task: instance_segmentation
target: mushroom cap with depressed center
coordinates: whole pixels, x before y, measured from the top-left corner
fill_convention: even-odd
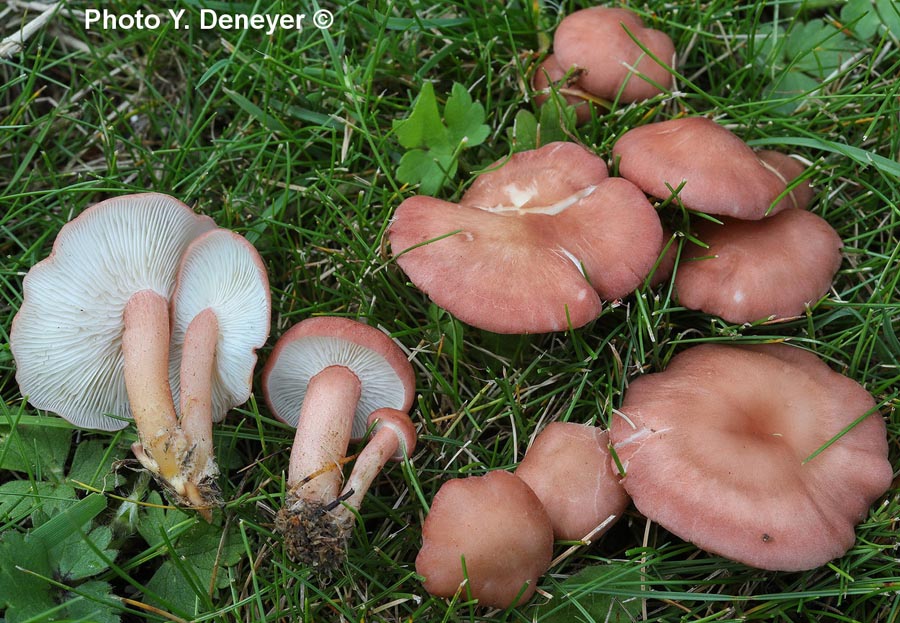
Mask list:
[[[886,428],[872,397],[860,384],[835,372],[812,353],[782,344],[743,346],[704,344],[676,354],[664,372],[643,376],[632,382],[609,434],[625,472],[623,484],[640,512],[672,533],[706,550],[757,568],[796,571],[814,568],[844,554],[855,542],[854,526],[864,518],[871,504],[890,487],[893,472],[887,457]],[[809,458],[848,427],[848,431],[813,458]]]
[[[198,215],[182,202],[161,193],[142,193],[111,198],[90,207],[60,230],[50,256],[33,267],[23,280],[24,301],[12,324],[10,343],[17,367],[17,379],[22,393],[34,407],[52,411],[78,427],[107,430],[121,430],[132,416],[125,383],[122,343],[125,305],[134,294],[149,289],[167,300],[173,292],[179,259],[193,239],[216,226],[210,217]]]
[[[279,339],[263,371],[262,381],[265,397],[273,413],[284,422],[296,427],[309,380],[327,367],[340,366],[347,368],[360,379],[361,391],[351,433],[351,438],[358,439],[365,435],[367,416],[378,408],[389,407],[402,411],[408,411],[414,399],[415,381],[412,367],[402,350],[383,332],[361,322],[339,317],[314,317],[302,321],[291,328]]]
[[[620,178],[607,178],[603,162],[579,146],[553,143],[537,150],[515,154],[501,167],[478,178],[458,205],[428,197],[416,196],[402,202],[388,231],[392,252],[409,279],[439,305],[470,325],[500,333],[542,333],[582,326],[599,315],[602,299],[622,298],[636,289],[652,268],[661,245],[662,231],[658,215],[637,187]]]
[[[212,418],[214,422],[221,421],[229,409],[244,403],[250,396],[254,369],[257,361],[256,350],[265,344],[270,328],[271,302],[266,269],[255,247],[242,236],[225,229],[215,229],[197,238],[187,249],[181,261],[177,277],[177,285],[172,300],[172,333],[169,364],[170,382],[176,407],[179,408],[181,351],[189,323],[201,312],[209,308],[215,313],[218,323],[212,390]]]
[[[598,428],[574,423],[552,422],[537,436],[514,473],[531,487],[543,504],[552,522],[555,538],[563,540],[595,539],[608,530],[628,506],[630,499],[620,483],[608,450],[608,432]],[[601,529],[594,531],[611,516],[616,517]]]
[[[600,7],[592,7],[571,13],[562,20],[554,36],[554,53],[558,64],[565,73],[571,66],[585,70],[578,83],[587,91],[608,100],[618,99],[623,102],[632,102],[650,98],[673,86],[673,78],[670,68],[662,64],[672,63],[676,52],[671,38],[663,32],[645,27],[641,19],[633,12],[627,9]],[[632,35],[646,47],[659,61],[654,60],[632,39]]]
[[[704,117],[686,117],[636,127],[624,133],[613,146],[613,160],[618,162],[619,173],[650,195],[664,200],[681,187],[677,197],[685,207],[700,212],[750,220],[756,220],[795,206],[794,196],[788,195],[774,203],[787,187],[787,181],[769,165],[765,164],[749,146],[727,129]]]
[[[686,243],[675,281],[679,302],[687,308],[701,310],[734,323],[752,322],[770,317],[787,318],[803,314],[806,308],[827,293],[840,266],[842,242],[838,234],[824,219],[810,212],[793,209],[759,221],[745,221],[723,218],[722,226],[706,221],[698,225],[696,235],[708,248]]]
[[[484,476],[453,479],[443,484],[434,499],[422,529],[423,545],[416,559],[416,571],[425,578],[424,585],[429,594],[449,598],[461,591],[462,599],[476,598],[481,606],[504,608],[527,602],[535,591],[539,577],[549,568],[552,554],[553,534],[549,517],[534,492],[518,476],[505,472],[491,472]]]

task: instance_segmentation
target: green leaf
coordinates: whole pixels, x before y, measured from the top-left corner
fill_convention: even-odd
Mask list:
[[[147,498],[147,503],[151,505],[147,507],[144,516],[138,524],[138,531],[148,544],[154,547],[165,544],[167,540],[174,541],[185,531],[193,520],[189,515],[177,509],[169,509],[163,508],[164,502],[159,494],[154,491]]]
[[[147,585],[147,601],[165,607],[175,607],[190,615],[196,614],[198,605],[209,599],[208,592],[210,585],[219,590],[230,583],[228,568],[238,563],[241,558],[242,546],[236,534],[228,533],[223,541],[222,528],[204,523],[197,523],[173,543],[176,560],[168,560],[158,569]]]
[[[411,184],[420,183],[419,192],[426,195],[433,195],[437,193],[447,179],[451,179],[456,174],[457,164],[455,156],[452,152],[445,152],[437,150],[413,150],[406,153],[401,159],[397,172],[397,178],[402,182]]]
[[[108,526],[97,526],[86,535],[74,534],[51,550],[51,555],[55,563],[58,577],[63,581],[69,582],[84,579],[106,571],[109,567],[109,561],[115,559],[116,551],[109,546],[112,540],[112,532]]]
[[[115,448],[107,445],[99,440],[90,440],[78,444],[67,477],[69,481],[75,481],[105,490],[112,489],[121,484],[123,478],[113,472],[113,466],[117,459]]]
[[[875,0],[875,6],[883,24],[895,39],[900,39],[900,6],[896,0]]]
[[[557,141],[566,141],[575,128],[576,118],[574,108],[565,104],[564,100],[552,94],[540,108],[540,121],[538,131],[538,138],[536,142],[538,147]]]
[[[52,478],[61,480],[71,443],[72,430],[37,425],[23,426],[19,425],[7,432],[0,434],[0,469],[29,473],[42,479]]]
[[[572,623],[578,621],[601,621],[611,623],[630,623],[640,619],[641,611],[641,600],[637,598],[625,598],[614,596],[603,591],[607,587],[621,587],[624,582],[630,588],[640,581],[640,567],[629,563],[614,563],[586,568],[562,582],[557,590],[553,592],[554,598],[539,607],[535,620],[539,620],[543,623]]]
[[[69,618],[74,620],[87,621],[94,623],[119,623],[120,619],[119,609],[110,602],[119,602],[110,584],[102,581],[92,581],[81,584],[77,587],[78,594],[69,591],[64,598],[67,613]]]
[[[825,79],[861,49],[861,44],[845,35],[835,26],[822,20],[813,20],[793,28],[787,38],[785,50],[791,69],[802,71],[819,80]]]
[[[8,623],[24,621],[48,611],[56,605],[51,594],[50,586],[47,582],[27,571],[46,577],[53,575],[47,549],[41,542],[28,541],[24,535],[11,531],[7,531],[0,542],[0,608],[6,607],[5,617]]]
[[[537,148],[538,124],[536,117],[528,110],[523,109],[518,111],[514,120],[513,128],[508,129],[507,133],[514,152],[518,152]]]
[[[845,156],[864,166],[873,166],[878,170],[885,174],[900,178],[900,163],[880,155],[855,147],[815,137],[771,137],[747,142],[753,146],[772,145],[790,145],[822,150]]]
[[[92,494],[72,504],[68,504],[64,510],[52,516],[49,520],[32,530],[28,536],[30,541],[40,541],[49,549],[53,548],[60,544],[71,535],[79,533],[85,525],[92,520],[106,508],[107,502],[106,497],[100,494]]]
[[[820,86],[820,82],[800,71],[791,70],[784,72],[771,84],[765,89],[767,97],[777,100],[786,100],[775,106],[774,110],[782,114],[790,114],[806,101],[806,95],[816,90]]]
[[[289,132],[288,128],[276,117],[268,113],[241,94],[229,89],[223,89],[224,93],[230,98],[246,113],[270,131],[284,134]]]
[[[405,120],[395,120],[392,125],[401,145],[408,149],[431,148],[442,147],[449,151],[450,147],[446,128],[442,122],[439,113],[433,85],[426,81],[417,99],[410,114]]]
[[[464,141],[467,148],[482,144],[490,133],[490,127],[484,124],[485,114],[483,106],[479,103],[473,101],[467,89],[459,83],[454,83],[450,97],[445,105],[444,116],[449,132],[450,141],[455,147]]]
[[[842,8],[840,14],[840,18],[843,24],[850,29],[860,38],[866,40],[870,39],[875,36],[881,24],[881,20],[878,14],[875,10],[871,0],[847,0],[846,4]]]

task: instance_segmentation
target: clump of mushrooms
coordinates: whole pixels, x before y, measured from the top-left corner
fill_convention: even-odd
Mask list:
[[[317,317],[304,320],[291,328],[279,339],[263,371],[263,392],[273,414],[297,429],[291,452],[285,502],[276,519],[276,527],[283,536],[288,555],[326,575],[343,562],[346,542],[353,524],[354,514],[375,474],[388,458],[409,455],[414,445],[415,436],[411,421],[402,415],[411,408],[415,389],[412,367],[401,349],[384,333],[360,322],[340,317]],[[368,423],[376,425],[376,432],[358,459],[347,485],[343,486],[342,468],[350,440],[363,438]]]
[[[92,206],[61,229],[49,257],[33,267],[24,279],[24,300],[11,329],[11,344],[21,391],[35,407],[52,411],[79,427],[104,430],[119,430],[133,418],[140,439],[133,447],[139,460],[168,490],[176,503],[200,509],[208,519],[210,507],[220,503],[210,434],[206,421],[212,414],[189,416],[190,424],[177,416],[170,384],[170,305],[179,265],[191,242],[216,228],[211,218],[195,214],[190,208],[166,194],[147,193],[113,198]],[[240,244],[246,256],[252,256],[256,293],[268,291],[264,272],[251,246]],[[263,306],[259,313],[266,318],[245,357],[253,368],[252,349],[264,343],[268,328],[268,308]],[[207,343],[204,356],[216,358]],[[194,281],[196,276],[184,274],[183,282]],[[249,371],[241,374],[249,384]],[[178,368],[177,351],[172,365]],[[237,305],[250,305],[243,299]]]

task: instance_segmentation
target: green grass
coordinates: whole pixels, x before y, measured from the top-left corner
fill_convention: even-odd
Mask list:
[[[898,34],[885,27],[866,39],[834,34],[854,41],[855,51],[839,68],[813,67],[814,92],[790,96],[775,89],[781,71],[804,66],[788,35],[804,23],[841,20],[841,3],[819,2],[798,13],[798,3],[670,3],[654,0],[632,5],[651,25],[672,35],[679,53],[677,93],[602,113],[575,136],[605,157],[623,130],[682,114],[709,114],[752,144],[798,154],[813,163],[814,211],[835,226],[845,242],[845,259],[831,292],[805,319],[743,328],[677,306],[670,284],[640,291],[577,331],[529,337],[498,337],[464,325],[430,304],[389,259],[382,236],[397,204],[415,192],[394,177],[402,151],[392,134],[392,122],[407,115],[420,87],[429,80],[441,100],[458,81],[484,106],[491,135],[482,145],[463,153],[459,172],[441,197],[456,200],[478,170],[510,151],[507,132],[518,110],[531,109],[526,76],[543,53],[560,15],[554,3],[410,3],[350,2],[337,7],[331,30],[258,32],[182,30],[86,31],[78,12],[95,4],[73,0],[0,68],[0,384],[4,400],[0,420],[0,530],[7,545],[50,521],[86,527],[52,543],[50,564],[40,534],[16,549],[19,594],[49,596],[30,611],[7,609],[6,620],[49,620],[50,610],[76,620],[335,621],[575,620],[551,610],[574,594],[586,621],[598,593],[616,595],[655,621],[899,621],[900,603],[896,544],[900,507],[896,487],[870,511],[849,554],[822,568],[802,573],[765,573],[696,550],[632,511],[598,544],[577,549],[546,574],[532,604],[505,613],[427,596],[413,566],[424,517],[437,488],[449,478],[515,467],[535,433],[553,419],[607,425],[630,378],[663,368],[673,354],[694,343],[788,339],[813,351],[873,392],[887,421],[892,464],[900,462],[898,398],[900,375],[900,187],[897,160],[900,147]],[[64,421],[23,403],[7,338],[26,270],[46,256],[61,225],[92,204],[109,196],[146,190],[168,192],[251,239],[267,263],[273,294],[273,333],[261,361],[288,326],[317,313],[361,318],[390,332],[411,354],[419,389],[413,416],[421,442],[410,463],[390,466],[367,497],[342,570],[327,583],[289,561],[272,531],[273,511],[279,507],[292,432],[270,415],[259,392],[215,429],[227,507],[208,529],[195,516],[149,506],[156,486],[118,461],[129,457],[134,428],[113,434],[74,431]],[[231,4],[232,12],[294,12],[296,3]],[[95,562],[64,573],[56,562],[64,546]],[[22,6],[4,14],[4,36],[36,14]],[[164,12],[163,4],[125,1],[117,11]],[[684,231],[688,216],[668,205],[663,218],[677,231]],[[198,24],[197,1],[180,3]],[[587,579],[566,580],[588,566]]]

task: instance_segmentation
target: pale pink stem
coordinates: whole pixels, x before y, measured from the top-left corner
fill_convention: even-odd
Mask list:
[[[214,454],[212,426],[212,382],[218,337],[218,320],[214,311],[208,307],[192,319],[185,332],[180,370],[180,396],[181,416],[180,425],[189,448],[187,464],[183,466],[186,472],[185,495],[193,506],[202,507],[210,503],[198,489],[197,485],[209,478],[216,478],[218,471]],[[209,509],[200,509],[201,514],[209,521],[211,517]]]
[[[133,417],[138,430],[140,442],[135,448],[135,453],[148,470],[169,482],[177,476],[180,467],[172,438],[178,426],[168,379],[169,327],[168,300],[151,290],[143,290],[134,294],[127,302],[124,311],[124,329],[122,340],[125,382]]]
[[[341,462],[345,457],[349,443],[354,415],[361,393],[361,385],[357,376],[344,366],[330,366],[313,376],[308,384],[291,452],[288,479],[289,492],[295,498],[328,505],[336,499],[341,487],[342,477]]]
[[[397,433],[391,426],[382,426],[377,429],[358,456],[350,475],[341,494],[342,505],[332,511],[335,516],[339,516],[352,520],[351,509],[358,510],[366,493],[374,480],[389,460],[396,456],[400,443]]]
[[[200,451],[209,456],[213,455],[212,428],[212,380],[218,336],[218,321],[215,312],[208,308],[194,317],[186,329],[182,352],[182,358],[180,372],[180,386],[181,426],[190,442],[195,445],[195,452]]]

